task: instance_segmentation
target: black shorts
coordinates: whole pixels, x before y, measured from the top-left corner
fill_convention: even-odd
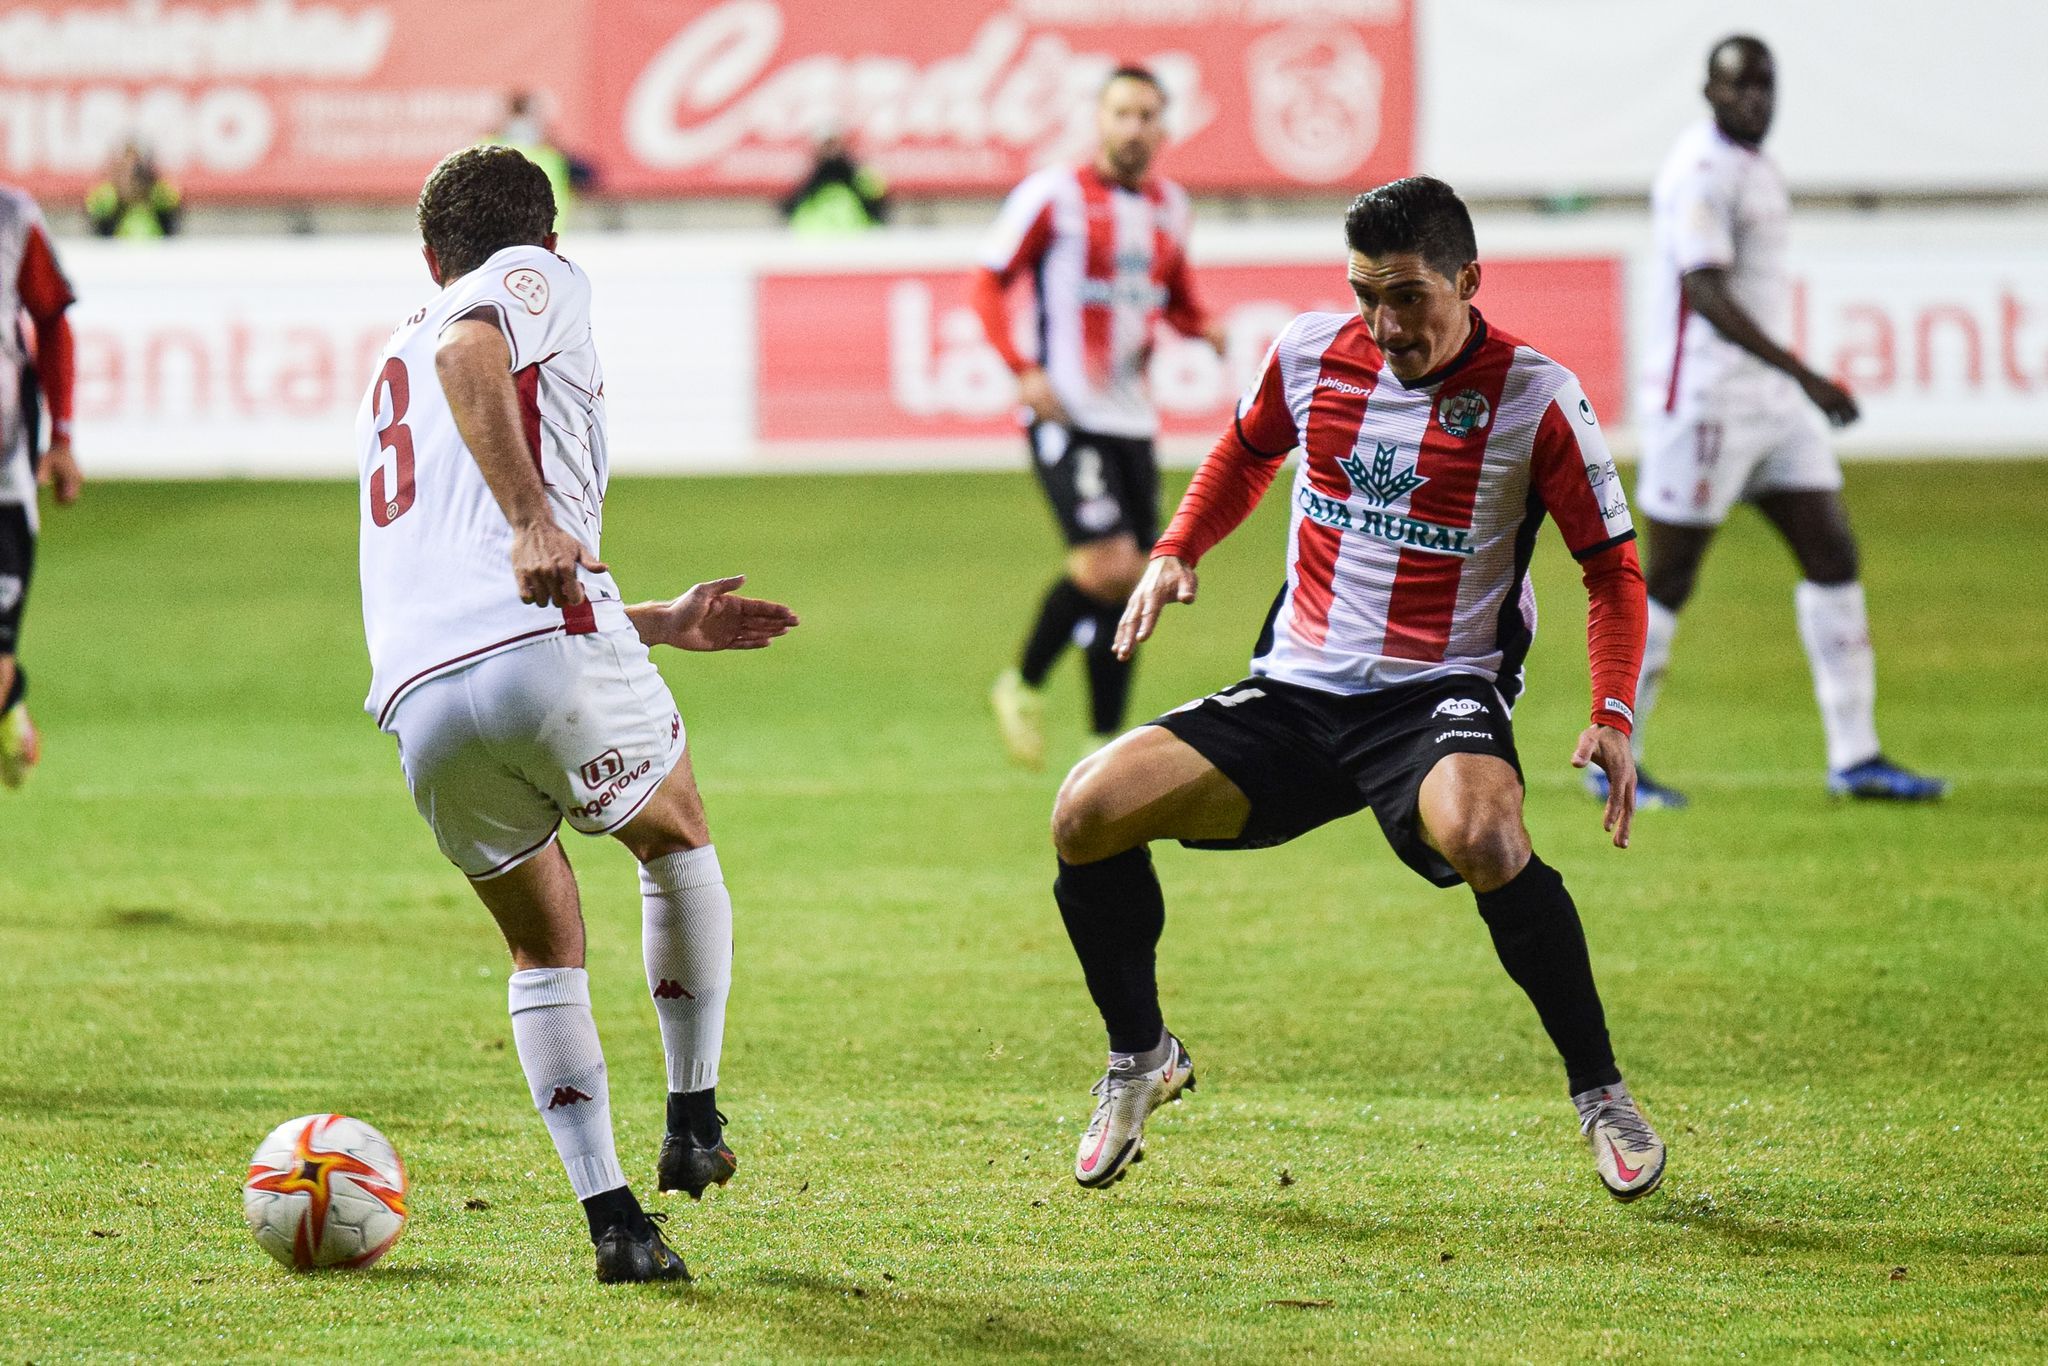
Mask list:
[[[1363,695],[1334,694],[1256,676],[1152,721],[1193,747],[1246,794],[1252,808],[1242,835],[1227,841],[1183,841],[1188,847],[1220,849],[1262,848],[1284,843],[1325,824],[1370,806],[1394,852],[1412,869],[1438,886],[1455,886],[1463,879],[1424,839],[1418,812],[1419,786],[1441,757],[1451,753],[1492,754],[1504,759],[1522,776],[1506,706],[1492,683],[1474,675],[1459,675]]]
[[[34,566],[35,538],[25,508],[14,504],[0,504],[0,654],[17,654],[20,628]]]
[[[1034,422],[1029,431],[1033,467],[1068,544],[1075,546],[1126,533],[1134,535],[1141,550],[1149,551],[1159,534],[1159,481],[1152,439],[1089,433],[1056,423]]]

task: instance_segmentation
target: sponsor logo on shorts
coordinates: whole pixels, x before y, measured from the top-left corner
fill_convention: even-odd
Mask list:
[[[10,611],[22,600],[24,584],[22,577],[12,575],[0,575],[0,612]]]
[[[1457,738],[1484,739],[1491,740],[1495,738],[1492,732],[1488,731],[1468,729],[1450,729],[1440,732],[1436,738],[1436,743],[1442,743],[1447,740]]]
[[[594,822],[613,803],[625,795],[627,789],[653,771],[653,760],[642,760],[638,768],[630,768],[612,779],[603,791],[579,807],[569,807],[569,816]],[[618,760],[617,750],[608,750],[584,766],[584,776],[589,777],[591,766],[609,757],[625,765],[625,760]]]
[[[624,759],[616,748],[606,751],[582,766],[580,772],[585,785],[591,788],[597,788],[619,775],[625,768]]]
[[[1432,716],[1447,715],[1456,718],[1467,717],[1481,710],[1483,705],[1479,701],[1467,698],[1447,698],[1439,703],[1432,712]]]
[[[1442,401],[1437,410],[1437,420],[1445,432],[1454,437],[1463,439],[1478,431],[1482,431],[1490,424],[1491,410],[1487,400],[1477,390],[1467,389]]]

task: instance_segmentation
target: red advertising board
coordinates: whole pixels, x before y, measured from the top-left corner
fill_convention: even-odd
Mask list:
[[[1194,188],[1279,190],[1377,183],[1409,169],[1413,139],[1413,45],[1410,0],[904,0],[880,7],[812,0],[565,0],[548,6],[486,0],[0,0],[0,178],[42,195],[75,196],[127,137],[150,143],[162,167],[195,198],[409,198],[437,157],[497,127],[512,89],[538,91],[555,115],[555,140],[595,164],[602,187],[628,196],[778,192],[803,177],[815,138],[828,128],[853,134],[863,154],[902,191],[1001,192],[1037,166],[1090,152],[1093,97],[1104,74],[1120,62],[1147,62],[1170,91],[1168,173]]]
[[[542,10],[515,0],[317,0],[213,0],[15,3],[0,0],[0,178],[41,194],[73,196],[98,177],[111,151],[129,137],[145,141],[163,169],[193,198],[401,198],[416,195],[424,175],[441,156],[497,127],[511,89],[537,90],[560,107],[566,136],[588,136],[586,26],[572,20],[581,6]]]
[[[628,193],[781,189],[802,178],[819,132],[844,130],[895,186],[906,189],[1003,191],[1041,164],[1084,158],[1093,151],[1093,99],[1105,75],[1123,62],[1148,65],[1168,89],[1171,138],[1164,169],[1191,188],[1292,188],[1375,184],[1409,169],[1413,137],[1413,44],[1409,0],[1120,0],[936,0],[871,7],[825,0],[622,0],[604,7],[604,60],[596,93],[606,141],[596,150],[612,183]]]
[[[1015,381],[986,341],[960,273],[763,274],[758,281],[758,434],[764,443],[980,438],[1015,433]],[[1165,435],[1200,435],[1219,431],[1279,330],[1300,311],[1354,308],[1338,259],[1329,265],[1239,265],[1198,270],[1204,300],[1227,322],[1229,353],[1220,359],[1207,345],[1162,331],[1150,376]],[[1626,384],[1622,262],[1609,256],[1489,261],[1478,303],[1491,320],[1575,370],[1597,410],[1613,423],[1622,417]],[[1020,327],[1029,311],[1020,293],[1016,301]]]

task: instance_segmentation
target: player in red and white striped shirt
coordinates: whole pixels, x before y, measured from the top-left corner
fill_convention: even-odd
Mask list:
[[[1181,187],[1150,172],[1165,133],[1163,89],[1144,68],[1124,67],[1107,78],[1099,98],[1100,153],[1090,166],[1046,168],[1025,179],[1008,197],[984,247],[973,295],[990,341],[1019,379],[1020,416],[1028,428],[1034,468],[1069,548],[1063,573],[1049,589],[1016,668],[999,678],[991,698],[1011,757],[1034,769],[1044,762],[1038,689],[1070,640],[1085,641],[1095,745],[1106,742],[1123,728],[1131,665],[1110,648],[1123,603],[1139,579],[1158,529],[1158,481],[1153,446],[1157,423],[1145,375],[1160,321],[1188,336],[1204,336],[1221,353],[1225,338],[1195,297],[1187,261],[1188,200]],[[1015,344],[1005,298],[1009,285],[1029,274],[1035,291],[1037,348],[1028,358]]]
[[[1612,780],[1604,825],[1626,847],[1635,791],[1628,735],[1644,632],[1644,593],[1627,502],[1590,403],[1569,370],[1491,324],[1470,304],[1482,277],[1470,217],[1449,185],[1418,176],[1360,195],[1345,219],[1356,314],[1302,314],[1281,334],[1232,423],[1197,474],[1121,619],[1115,647],[1125,653],[1150,635],[1164,604],[1195,601],[1197,561],[1249,514],[1295,446],[1304,452],[1292,485],[1286,578],[1260,637],[1248,679],[1130,733],[1074,768],[1054,813],[1058,904],[1110,1034],[1110,1063],[1074,1169],[1082,1185],[1108,1185],[1140,1154],[1145,1116],[1193,1083],[1192,1061],[1160,1016],[1153,960],[1165,909],[1146,845],[1157,838],[1227,850],[1275,845],[1369,806],[1401,860],[1440,887],[1469,883],[1505,968],[1530,997],[1565,1063],[1568,1085],[1605,1186],[1624,1201],[1645,1194],[1661,1180],[1665,1149],[1630,1097],[1616,1068],[1576,909],[1558,874],[1534,855],[1522,818],[1523,782],[1509,718],[1536,623],[1529,564],[1541,522],[1552,518],[1582,570],[1590,601],[1591,715],[1571,762],[1598,765]]]
[[[58,263],[36,202],[22,191],[0,185],[0,786],[17,787],[39,758],[39,739],[25,704],[26,678],[15,657],[33,570],[38,533],[37,480],[52,486],[59,504],[69,504],[78,497],[82,480],[71,450],[73,343],[66,312],[75,297]],[[49,446],[42,448],[43,407],[50,415]]]

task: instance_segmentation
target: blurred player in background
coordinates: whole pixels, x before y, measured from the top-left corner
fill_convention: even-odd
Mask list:
[[[1820,418],[1845,427],[1859,416],[1852,395],[1787,351],[1792,294],[1786,259],[1790,204],[1783,177],[1761,146],[1775,114],[1775,67],[1769,48],[1753,37],[1735,36],[1718,43],[1709,55],[1705,95],[1713,113],[1683,134],[1659,173],[1652,195],[1655,241],[1653,333],[1639,398],[1644,438],[1637,499],[1648,520],[1647,574],[1649,623],[1634,742],[1640,760],[1646,723],[1670,659],[1676,626],[1714,533],[1737,500],[1751,501],[1788,543],[1804,576],[1795,593],[1796,614],[1825,728],[1829,793],[1850,797],[1912,801],[1939,799],[1948,784],[1894,765],[1881,751],[1874,719],[1875,669],[1856,545],[1840,495],[1843,477]],[[1646,805],[1683,806],[1683,795],[1639,773],[1639,799]],[[1591,773],[1588,788],[1604,799],[1604,774]]]
[[[1036,473],[1069,547],[1064,573],[1049,588],[1016,667],[1000,676],[991,696],[1007,749],[1015,761],[1036,769],[1044,763],[1040,687],[1069,642],[1082,643],[1087,663],[1093,745],[1103,744],[1123,728],[1132,666],[1110,648],[1115,625],[1158,531],[1158,478],[1153,445],[1157,426],[1146,373],[1159,317],[1186,336],[1205,338],[1222,354],[1226,337],[1197,301],[1187,263],[1188,199],[1180,186],[1149,174],[1165,133],[1165,93],[1152,72],[1127,66],[1109,76],[1099,96],[1100,154],[1089,166],[1049,168],[1027,178],[1010,195],[984,248],[973,294],[990,342],[1017,376]],[[1035,289],[1037,353],[1027,358],[1015,346],[1004,293],[1012,282],[1028,273]]]
[[[1398,857],[1437,886],[1470,885],[1504,968],[1529,997],[1565,1064],[1569,1090],[1604,1186],[1622,1201],[1643,1196],[1660,1182],[1666,1154],[1618,1072],[1576,907],[1559,874],[1534,854],[1523,820],[1523,779],[1510,721],[1536,621],[1528,567],[1541,521],[1551,516],[1580,567],[1590,602],[1591,715],[1570,762],[1601,767],[1613,784],[1604,822],[1617,848],[1627,845],[1635,784],[1628,735],[1644,630],[1643,592],[1628,505],[1592,408],[1569,370],[1488,323],[1470,303],[1482,280],[1470,216],[1448,184],[1415,176],[1360,195],[1345,218],[1356,313],[1303,313],[1282,332],[1232,423],[1198,471],[1119,624],[1115,647],[1125,654],[1150,635],[1164,605],[1195,601],[1197,561],[1248,517],[1293,447],[1305,451],[1293,484],[1288,574],[1256,644],[1250,678],[1133,731],[1073,769],[1054,809],[1058,906],[1109,1034],[1110,1058],[1073,1170],[1083,1186],[1106,1186],[1141,1156],[1145,1118],[1195,1081],[1189,1053],[1163,1023],[1154,968],[1165,905],[1146,845],[1162,838],[1214,849],[1266,848],[1370,807]]]
[[[139,142],[129,141],[111,158],[105,178],[87,193],[85,207],[89,221],[98,236],[148,240],[174,236],[182,226],[183,202],[179,189],[161,175],[152,156]]]
[[[27,677],[16,656],[33,573],[39,528],[37,482],[51,485],[60,505],[76,501],[83,482],[70,445],[73,402],[73,340],[66,312],[75,297],[58,263],[38,206],[29,196],[11,187],[0,186],[0,787],[17,788],[40,758],[40,741],[26,705]],[[46,405],[50,416],[48,447],[43,446],[42,415]]]
[[[547,176],[556,202],[555,231],[565,230],[574,219],[577,196],[595,184],[595,169],[590,163],[559,146],[554,140],[543,112],[544,97],[527,90],[514,90],[507,97],[505,119],[483,144],[509,146],[543,169]]]
[[[863,232],[887,224],[892,208],[887,183],[876,170],[859,162],[849,137],[834,130],[819,138],[812,165],[804,180],[792,188],[780,201],[778,208],[791,230],[805,235],[830,236]]]
[[[663,1037],[669,1094],[658,1186],[696,1196],[735,1172],[714,1099],[732,954],[732,909],[689,764],[681,718],[647,651],[657,643],[694,651],[763,647],[797,623],[787,607],[733,596],[739,578],[699,584],[675,600],[626,607],[598,552],[608,461],[601,372],[590,329],[588,278],[553,250],[555,205],[545,171],[509,147],[476,147],[448,156],[429,177],[418,206],[427,264],[442,292],[394,331],[358,416],[363,612],[374,677],[367,708],[394,737],[419,811],[497,921],[514,958],[508,999],[517,1051],[534,1099],[587,1215],[600,1281],[686,1280],[689,1274],[635,1199],[616,1157],[605,1065],[591,1011],[578,887],[556,838],[559,824],[620,839],[642,867],[644,969]]]

